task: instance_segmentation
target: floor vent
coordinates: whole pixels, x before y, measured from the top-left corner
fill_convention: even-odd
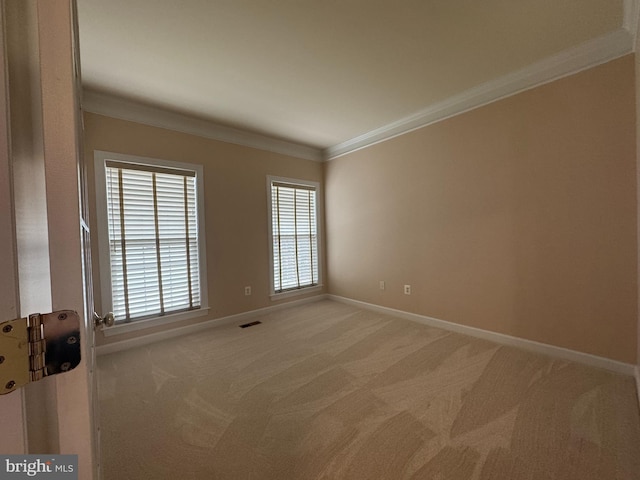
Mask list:
[[[263,323],[259,321],[255,321],[253,322],[248,323],[240,325],[238,326],[241,328],[245,328],[260,324]]]

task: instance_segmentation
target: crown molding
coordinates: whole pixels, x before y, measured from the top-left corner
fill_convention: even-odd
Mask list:
[[[180,132],[234,144],[286,155],[306,160],[323,161],[323,152],[319,149],[229,127],[212,122],[180,114],[156,107],[124,99],[116,96],[84,89],[82,105],[84,111]]]
[[[556,54],[532,65],[469,89],[408,116],[323,150],[254,133],[249,132],[117,97],[113,95],[87,90],[83,91],[83,110],[94,113],[221,141],[314,161],[330,160],[396,137],[496,101],[613,60],[634,51],[640,19],[640,0],[623,0],[623,26],[617,30]]]
[[[445,100],[434,104],[416,113],[329,148],[325,150],[325,159],[330,160],[376,144],[496,101],[607,62],[632,52],[634,47],[633,36],[627,28],[622,28],[566,50],[522,69],[464,91]],[[638,0],[625,0],[625,7],[632,7],[631,3],[637,5]]]

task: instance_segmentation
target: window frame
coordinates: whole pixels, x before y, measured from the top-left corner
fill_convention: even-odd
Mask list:
[[[94,155],[96,212],[99,261],[101,304],[103,312],[111,311],[113,307],[111,269],[108,224],[106,178],[105,166],[107,161],[112,161],[151,167],[162,167],[195,172],[196,182],[197,226],[199,259],[200,295],[200,308],[162,315],[146,317],[128,322],[117,323],[112,327],[104,330],[105,336],[110,336],[180,321],[205,315],[209,312],[207,280],[206,241],[204,218],[204,196],[203,165],[172,161],[105,151],[95,150]]]
[[[322,191],[320,182],[278,176],[268,175],[266,180],[266,184],[268,211],[268,231],[269,253],[269,273],[270,297],[272,301],[294,296],[318,292],[323,289],[323,240],[322,224],[323,212],[322,208],[323,202]],[[318,283],[314,285],[307,286],[281,292],[275,292],[274,273],[275,267],[274,262],[273,239],[273,217],[272,184],[272,183],[280,183],[291,184],[292,186],[311,187],[315,189],[316,197],[315,208],[317,239]]]

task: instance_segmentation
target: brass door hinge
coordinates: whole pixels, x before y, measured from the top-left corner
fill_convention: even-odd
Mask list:
[[[0,323],[0,394],[7,394],[31,382],[38,381],[45,377],[65,372],[73,369],[80,363],[81,357],[80,330],[79,317],[76,312],[66,310],[45,314],[32,314],[27,317]]]

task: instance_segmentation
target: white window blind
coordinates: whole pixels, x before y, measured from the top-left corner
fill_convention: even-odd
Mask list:
[[[271,185],[271,200],[273,268],[274,293],[280,293],[290,290],[313,286],[318,284],[318,246],[316,212],[316,188],[312,186],[283,183],[273,181]]]
[[[168,168],[107,161],[105,169],[113,312],[117,318],[126,321],[199,308],[201,304],[197,218],[196,183],[195,172]]]

